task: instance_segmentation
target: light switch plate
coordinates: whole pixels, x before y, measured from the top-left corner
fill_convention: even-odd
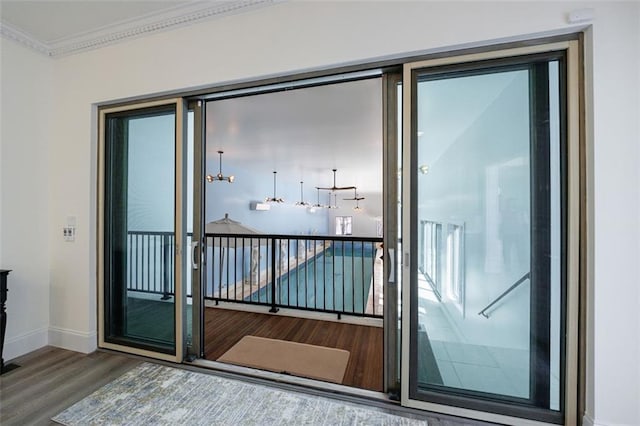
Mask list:
[[[65,241],[67,242],[71,242],[75,241],[75,227],[71,226],[67,226],[63,228],[63,236]]]

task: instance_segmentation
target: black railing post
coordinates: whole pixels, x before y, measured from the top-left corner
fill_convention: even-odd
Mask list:
[[[169,235],[166,234],[162,236],[163,242],[163,264],[164,268],[163,279],[163,295],[160,300],[167,300],[171,298],[171,292],[170,283],[171,277],[170,264],[171,266]]]
[[[275,244],[277,239],[273,238],[271,240],[271,299],[271,308],[268,312],[275,313],[279,310],[276,305],[276,246]]]

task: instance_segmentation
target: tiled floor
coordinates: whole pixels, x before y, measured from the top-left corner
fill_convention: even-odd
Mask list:
[[[529,391],[529,354],[527,350],[478,345],[468,343],[449,320],[445,313],[443,308],[428,284],[425,282],[420,284],[419,299],[419,323],[425,326],[442,380],[445,386],[470,390],[527,398]],[[557,394],[559,385],[557,377],[551,377],[551,395]]]
[[[510,377],[504,368],[493,359],[484,346],[456,344],[451,353],[447,342],[442,342],[449,354],[449,359],[436,359],[440,370],[444,385],[466,389],[515,396],[526,397],[528,377],[524,376],[525,381],[519,381],[517,376]],[[467,358],[466,354],[474,354]]]

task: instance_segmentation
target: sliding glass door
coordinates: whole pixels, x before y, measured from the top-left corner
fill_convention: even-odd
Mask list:
[[[188,351],[189,359],[205,357],[204,320],[205,302],[254,303],[253,284],[272,282],[269,304],[258,299],[268,292],[257,287],[255,305],[284,306],[284,295],[276,301],[276,266],[287,269],[318,251],[318,235],[334,233],[338,210],[336,190],[353,189],[354,208],[347,204],[355,233],[384,241],[383,288],[370,287],[384,296],[384,307],[372,315],[384,318],[384,390],[407,406],[509,424],[529,424],[534,421],[574,424],[576,420],[579,237],[578,64],[576,41],[405,63],[403,75],[374,71],[350,76],[349,86],[314,80],[306,92],[292,90],[292,83],[263,86],[248,98],[246,89],[194,98],[188,108],[183,98],[100,109],[99,232],[99,346],[180,362]],[[344,87],[361,87],[369,110],[383,98],[384,124],[380,129],[378,109],[360,148],[351,136],[320,138],[300,123],[300,107],[288,107],[297,126],[271,125],[273,136],[266,137],[264,110],[283,120],[275,111],[292,101],[272,101],[283,93],[318,107],[304,96],[321,85],[344,95]],[[232,223],[228,214],[266,235],[310,235],[291,252],[291,246],[250,242],[240,250],[238,232],[218,231],[215,225]],[[282,191],[302,209],[262,203],[276,200],[276,175]],[[334,122],[344,119],[344,110],[368,109],[339,102],[328,110]],[[304,188],[316,188],[317,204],[304,203]],[[354,185],[347,188],[336,187],[335,174],[337,170]],[[354,129],[352,120],[344,126],[324,122],[322,129]],[[371,167],[381,161],[377,136],[383,132],[383,167]],[[239,104],[250,119],[238,125]],[[328,170],[333,170],[333,188],[325,184]],[[353,157],[367,166],[354,172]],[[331,190],[327,201],[320,200],[320,190]],[[265,108],[248,103],[261,98]],[[230,301],[229,292],[243,296]]]
[[[143,104],[132,107],[105,109],[101,111],[100,229],[100,253],[99,257],[100,277],[100,346],[172,360],[181,360],[182,346],[182,310],[184,257],[182,251],[185,239],[182,196],[183,174],[182,121],[183,108],[181,99]]]
[[[438,60],[405,66],[405,111],[410,111],[405,121],[404,192],[404,236],[406,257],[404,267],[404,403],[432,410],[439,404],[480,412],[497,413],[494,417],[479,416],[489,420],[512,422],[508,418],[526,418],[559,423],[565,421],[567,348],[566,331],[569,245],[567,239],[567,224],[573,211],[569,209],[567,106],[567,49],[558,46],[529,54],[509,55],[493,59],[476,55],[457,62]]]

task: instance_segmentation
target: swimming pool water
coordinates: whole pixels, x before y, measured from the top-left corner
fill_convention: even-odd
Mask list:
[[[373,250],[363,250],[358,247],[353,248],[345,247],[333,247],[299,265],[276,280],[276,301],[279,305],[325,311],[335,311],[349,313],[364,313],[370,290],[373,270],[374,255]],[[271,303],[271,285],[267,285],[258,291],[254,292],[247,300],[266,303]]]

